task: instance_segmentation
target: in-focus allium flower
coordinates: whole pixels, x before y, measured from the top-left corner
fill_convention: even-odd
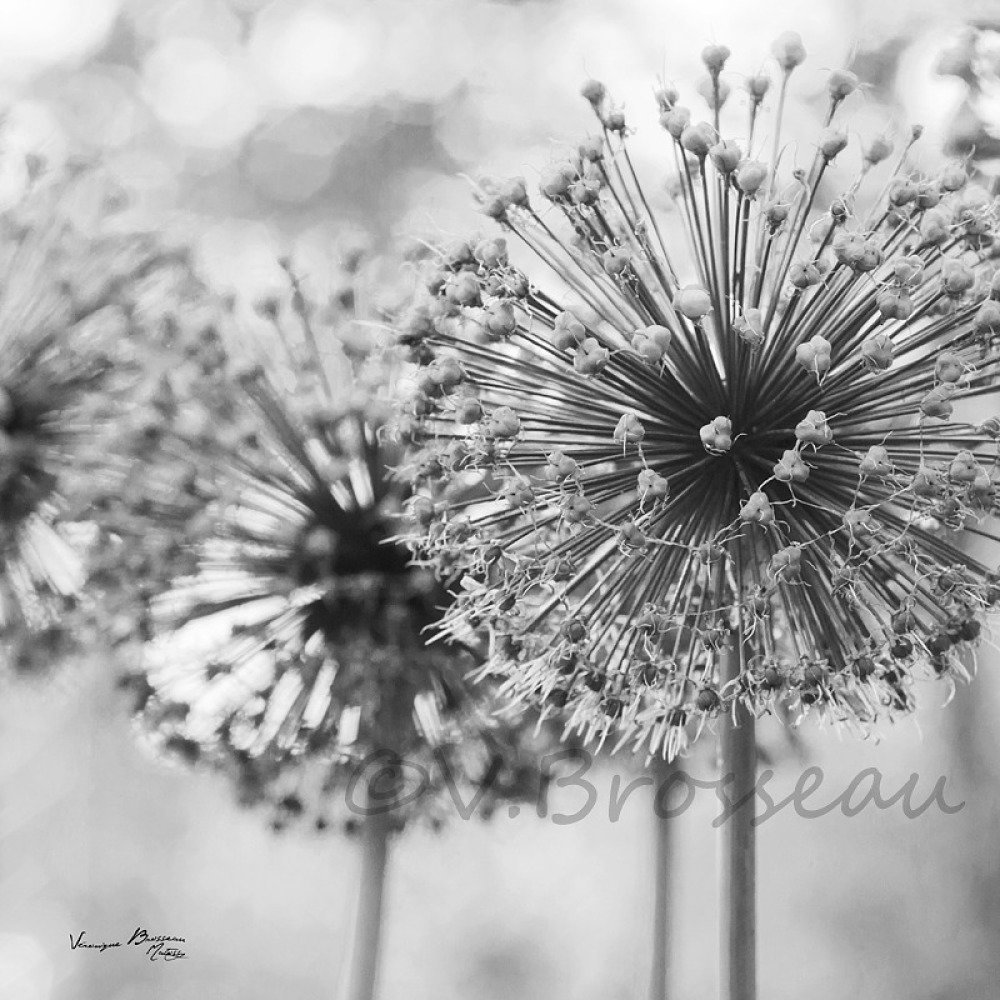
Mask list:
[[[86,493],[85,465],[106,413],[119,328],[111,317],[125,287],[158,262],[160,251],[153,243],[115,228],[105,180],[95,171],[84,169],[67,174],[37,174],[22,203],[0,216],[0,577],[0,639],[4,664],[20,670],[46,667],[61,647],[59,619],[73,604],[84,579],[83,552],[89,534],[78,525],[78,505]]]
[[[523,181],[483,182],[480,201],[502,234],[444,247],[427,275],[427,297],[401,325],[400,340],[418,367],[401,423],[420,443],[411,460],[415,552],[447,580],[458,597],[442,628],[449,634],[486,626],[492,650],[484,671],[504,675],[514,695],[562,714],[571,729],[602,740],[613,730],[639,748],[672,755],[713,716],[739,703],[760,714],[779,699],[796,714],[814,709],[835,720],[862,722],[911,708],[914,676],[964,677],[962,651],[978,640],[984,612],[1000,598],[996,489],[998,442],[995,383],[1000,310],[996,201],[954,166],[930,175],[914,167],[911,142],[893,159],[887,145],[852,147],[842,107],[859,84],[853,73],[831,73],[825,118],[789,147],[811,150],[787,183],[774,173],[786,87],[805,54],[797,35],[779,38],[776,120],[767,121],[768,104],[751,93],[736,136],[721,131],[719,78],[730,52],[720,45],[706,51],[710,122],[699,122],[671,90],[657,93],[679,223],[657,216],[630,158],[627,123],[600,84],[585,86],[598,131],[544,174],[539,195],[529,195]],[[828,194],[832,160],[858,165],[840,197]],[[747,156],[755,134],[774,143],[771,164]],[[727,649],[739,658],[737,674],[721,675]]]

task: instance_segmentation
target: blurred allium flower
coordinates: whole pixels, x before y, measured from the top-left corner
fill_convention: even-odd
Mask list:
[[[387,408],[372,396],[370,380],[386,374],[371,358],[356,376],[314,337],[313,313],[292,275],[293,316],[299,320],[301,338],[289,334],[290,318],[277,302],[265,308],[284,339],[289,359],[241,371],[229,423],[198,435],[166,434],[176,452],[194,463],[200,485],[214,496],[195,543],[196,567],[154,603],[153,641],[145,665],[145,724],[156,742],[184,757],[230,770],[244,803],[270,802],[275,827],[306,814],[322,829],[334,819],[353,831],[366,808],[365,789],[373,780],[396,828],[417,815],[435,824],[447,815],[455,792],[485,813],[499,800],[536,795],[539,776],[518,730],[490,722],[470,697],[462,676],[469,667],[458,650],[426,646],[423,634],[448,598],[430,571],[412,566],[405,546],[391,540],[408,491],[390,473],[399,460],[399,447],[380,434]],[[312,341],[312,364],[300,363]]]
[[[748,77],[739,143],[720,129],[730,87],[722,72],[730,50],[714,45],[704,51],[709,122],[698,122],[670,86],[657,91],[665,158],[677,168],[669,182],[681,226],[657,215],[629,157],[629,120],[597,81],[583,86],[598,126],[570,155],[543,172],[537,195],[521,179],[482,183],[478,198],[501,235],[447,246],[427,277],[428,299],[401,324],[400,340],[419,367],[402,425],[421,442],[410,464],[415,551],[450,583],[458,597],[443,629],[454,636],[485,625],[492,640],[485,672],[503,674],[515,695],[563,714],[570,728],[600,740],[614,730],[641,750],[673,755],[713,717],[742,705],[758,715],[776,703],[852,723],[910,709],[914,677],[965,677],[962,653],[979,639],[984,612],[1000,598],[997,552],[996,334],[1000,329],[995,201],[955,166],[927,175],[910,160],[916,126],[898,154],[883,136],[851,146],[842,111],[859,82],[846,70],[829,74],[825,116],[798,146],[814,150],[786,184],[776,173],[787,84],[806,54],[797,36],[788,33],[773,46],[780,75]],[[834,196],[827,187],[833,161],[858,164],[845,191]],[[508,242],[525,252],[523,270],[508,252]]]
[[[120,329],[112,315],[128,284],[158,264],[161,252],[154,243],[115,225],[116,207],[109,199],[109,184],[93,169],[48,174],[37,163],[34,181],[22,203],[0,216],[0,509],[0,636],[5,664],[23,670],[45,665],[64,646],[59,617],[72,606],[84,579],[83,552],[90,533],[75,523],[86,488],[83,467],[107,413],[107,401],[114,392],[113,365]]]

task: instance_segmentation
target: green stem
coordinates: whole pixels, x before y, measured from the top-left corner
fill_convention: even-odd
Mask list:
[[[754,791],[756,772],[755,718],[745,707],[738,704],[734,710],[721,716],[720,741],[720,774],[727,783],[729,801],[741,803],[721,825],[719,842],[720,926],[720,1000],[756,1000],[756,875],[754,809]],[[722,655],[722,685],[740,676],[742,649],[729,649]]]

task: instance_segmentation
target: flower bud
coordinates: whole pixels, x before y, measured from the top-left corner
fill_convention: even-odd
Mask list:
[[[584,342],[586,335],[586,328],[572,313],[565,311],[556,315],[552,337],[553,345],[560,350],[567,350],[574,349]]]
[[[911,316],[914,309],[912,299],[906,289],[890,286],[881,289],[876,295],[876,305],[884,319],[891,320],[905,320]]]
[[[930,211],[925,214],[920,226],[920,234],[924,244],[939,244],[945,241],[950,235],[950,226],[947,218],[942,212]]]
[[[501,490],[501,495],[507,504],[513,508],[523,508],[531,505],[535,500],[534,492],[529,481],[521,476],[515,476],[505,482]]]
[[[670,85],[663,85],[657,89],[654,95],[661,112],[669,111],[676,103],[679,98],[679,93],[676,88]]]
[[[814,373],[821,379],[829,370],[831,366],[831,353],[832,349],[829,341],[820,335],[815,335],[808,341],[797,346],[795,354],[796,360],[806,371]]]
[[[680,139],[682,147],[702,161],[715,142],[715,132],[710,124],[703,122],[695,125],[690,125],[683,130]]]
[[[872,445],[869,449],[859,465],[859,470],[862,476],[869,476],[884,477],[892,473],[892,463],[887,449],[881,445]]]
[[[626,548],[633,549],[639,549],[644,547],[647,543],[647,538],[644,532],[632,520],[621,526],[618,532],[618,540],[620,545]]]
[[[772,231],[780,227],[787,219],[790,210],[790,206],[784,203],[772,202],[766,208],[765,213],[768,223]]]
[[[750,197],[754,197],[766,180],[769,172],[767,166],[759,161],[751,160],[743,160],[737,167],[735,173],[735,182],[738,189],[744,194]]]
[[[830,74],[827,84],[827,88],[832,100],[836,104],[843,100],[857,89],[859,82],[858,78],[854,73],[847,70],[835,70]]]
[[[740,519],[748,523],[756,523],[766,526],[774,523],[774,513],[767,494],[759,490],[751,494],[740,510]]]
[[[581,180],[573,181],[569,187],[568,194],[570,201],[577,205],[591,205],[598,202],[601,188],[600,182],[595,180]]]
[[[544,471],[545,478],[553,482],[562,482],[567,479],[574,478],[578,475],[579,467],[577,462],[560,450],[555,450],[547,455]]]
[[[953,405],[951,401],[955,388],[952,383],[942,383],[925,394],[920,403],[920,410],[927,417],[945,420],[949,420],[953,412]]]
[[[769,568],[772,575],[777,578],[793,581],[800,579],[802,555],[801,547],[797,544],[792,544],[776,551],[769,562]]]
[[[448,300],[460,306],[475,306],[481,302],[481,295],[479,282],[475,275],[467,270],[448,278],[445,284],[445,295]]]
[[[455,416],[456,422],[463,424],[475,423],[481,419],[483,412],[482,407],[478,399],[473,396],[464,396],[459,398],[456,404]]]
[[[941,269],[941,278],[943,289],[946,295],[956,298],[960,297],[972,287],[975,281],[975,276],[971,268],[964,262],[952,259],[947,259],[942,262]]]
[[[655,501],[665,499],[669,493],[669,485],[667,479],[653,470],[646,468],[639,472],[637,479],[638,496],[641,501],[651,500]]]
[[[731,55],[731,51],[727,46],[719,44],[705,46],[701,53],[701,58],[709,73],[713,76],[717,76],[723,69],[727,61]]]
[[[960,356],[954,352],[946,351],[939,356],[935,364],[935,375],[942,383],[957,383],[965,373],[965,365]]]
[[[709,157],[717,170],[722,174],[727,175],[732,173],[740,163],[742,155],[740,148],[737,143],[731,140],[722,140],[709,148]]]
[[[606,93],[606,89],[602,82],[593,79],[589,79],[580,87],[580,94],[597,110],[605,99]]]
[[[567,163],[550,167],[543,172],[539,185],[540,190],[544,197],[552,201],[557,201],[567,196],[570,185],[577,175],[576,168]]]
[[[864,148],[863,153],[864,162],[872,166],[876,165],[888,158],[892,153],[894,147],[892,142],[887,136],[883,135],[874,137]]]
[[[647,361],[652,364],[659,364],[670,345],[672,334],[668,328],[656,325],[652,325],[636,331],[632,337],[632,347]]]
[[[799,33],[792,31],[785,31],[773,43],[771,49],[773,55],[786,74],[790,72],[804,61],[806,57],[806,52]]]
[[[869,336],[863,342],[861,346],[861,354],[864,365],[870,371],[884,371],[891,367],[894,354],[893,345],[890,336],[882,331]]]
[[[819,151],[829,163],[847,146],[848,140],[847,134],[830,125],[820,133],[818,144]]]
[[[699,432],[701,441],[706,451],[716,454],[727,452],[732,448],[732,423],[730,417],[718,416],[709,423],[701,427]]]
[[[608,131],[616,133],[620,135],[626,131],[626,119],[623,111],[616,110],[609,113],[604,120],[604,124]]]
[[[792,482],[804,483],[809,476],[810,468],[803,460],[799,452],[793,449],[788,449],[783,452],[781,459],[773,467],[774,476],[778,481],[787,483]]]
[[[574,493],[567,496],[560,504],[565,520],[572,524],[582,524],[589,520],[593,511],[593,504],[588,498],[578,493]]]
[[[810,410],[805,418],[797,424],[795,432],[797,441],[807,444],[812,444],[817,447],[831,443],[834,438],[825,413],[818,410]]]
[[[520,421],[515,411],[510,406],[502,406],[494,410],[487,420],[487,433],[495,438],[507,439],[516,437],[521,429]]]
[[[675,296],[673,302],[675,309],[688,319],[696,321],[712,311],[712,305],[711,298],[707,290],[699,286],[693,285],[688,285],[678,291]]]
[[[972,452],[965,450],[960,450],[950,464],[948,474],[950,480],[959,483],[972,483],[982,471]]]
[[[634,412],[626,412],[620,418],[616,425],[613,437],[615,443],[624,445],[641,443],[645,435],[645,428]]]
[[[603,347],[597,339],[588,336],[576,351],[574,358],[574,369],[583,375],[594,375],[600,373],[607,366],[610,356],[609,350]]]
[[[953,165],[946,168],[943,172],[939,180],[939,184],[942,189],[947,192],[954,192],[959,190],[965,186],[968,180],[968,175],[966,171],[962,166],[957,165]]]
[[[676,106],[660,115],[660,124],[676,141],[680,141],[684,132],[689,126],[691,118],[690,110],[684,107]]]
[[[770,88],[771,84],[770,77],[763,73],[748,76],[745,82],[745,88],[749,95],[753,104],[759,104],[763,100]]]
[[[527,192],[526,184],[523,178],[518,177],[509,179],[502,184],[500,191],[500,196],[511,205],[525,208],[529,206],[529,200]]]
[[[801,290],[820,283],[821,275],[817,266],[813,261],[797,261],[792,263],[788,272],[790,285]]]
[[[891,183],[888,194],[889,203],[897,207],[901,207],[914,201],[917,194],[917,188],[909,179],[899,178]]]
[[[484,240],[477,244],[474,250],[474,256],[484,267],[491,269],[505,266],[508,262],[508,255],[506,242],[503,238],[497,237]]]
[[[734,320],[733,327],[739,337],[753,349],[759,348],[764,343],[765,335],[763,328],[763,319],[761,309],[749,308]]]
[[[991,298],[984,301],[979,308],[973,320],[973,327],[976,332],[982,334],[1000,331],[1000,301]]]

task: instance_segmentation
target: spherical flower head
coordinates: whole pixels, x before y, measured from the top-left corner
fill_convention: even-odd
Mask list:
[[[234,392],[234,410],[197,435],[175,424],[168,429],[172,449],[192,459],[209,488],[204,495],[204,524],[184,546],[193,562],[154,598],[141,678],[148,688],[142,709],[143,731],[156,748],[190,762],[204,762],[231,775],[244,802],[269,804],[276,828],[304,818],[340,829],[356,821],[366,788],[379,781],[393,828],[417,818],[439,825],[452,811],[449,784],[457,784],[465,801],[479,791],[480,815],[505,799],[531,794],[518,724],[488,718],[489,685],[475,699],[463,676],[472,661],[464,647],[426,644],[424,633],[448,603],[448,595],[429,569],[412,565],[409,550],[396,536],[409,525],[432,529],[440,508],[415,488],[464,459],[461,448],[421,450],[404,463],[402,444],[386,432],[384,399],[372,393],[372,384],[395,392],[399,366],[391,349],[338,370],[336,345],[316,340],[308,360],[285,363],[317,312],[292,275],[291,302],[295,309],[284,330],[286,353],[261,364],[238,364],[215,388]],[[475,394],[456,355],[429,357],[420,382],[426,400],[454,399],[471,421],[484,419],[470,409]],[[454,269],[507,266],[502,239],[451,246],[447,255]],[[518,511],[532,502],[532,483],[514,474],[497,490],[497,500]],[[496,434],[517,433],[517,417],[494,412]],[[407,313],[407,338],[427,335],[426,321]],[[456,518],[446,533],[450,543],[469,537],[470,529]],[[154,507],[146,521],[174,528],[163,507]],[[459,308],[444,281],[438,287],[452,314]]]
[[[829,104],[809,135],[774,138],[774,149],[794,150],[775,166],[744,160],[722,125],[695,124],[674,95],[657,101],[663,146],[678,172],[666,180],[688,240],[671,239],[631,161],[629,136],[608,135],[602,155],[610,165],[592,202],[557,197],[544,220],[527,210],[509,210],[502,222],[506,239],[522,243],[523,262],[458,267],[479,281],[481,301],[510,304],[517,326],[502,342],[484,343],[464,334],[469,307],[449,305],[443,290],[432,290],[431,352],[455,356],[485,415],[476,424],[455,423],[456,394],[433,397],[417,421],[419,448],[443,449],[460,440],[465,458],[425,482],[428,523],[410,536],[415,554],[448,582],[456,601],[439,628],[445,636],[480,627],[495,640],[482,673],[506,677],[505,690],[585,736],[672,756],[735,703],[762,714],[781,702],[794,719],[811,712],[858,727],[913,707],[914,678],[963,679],[987,609],[999,599],[996,464],[1000,429],[975,410],[980,398],[996,401],[997,202],[950,167],[938,176],[915,175],[904,156],[889,181],[873,167],[892,154],[886,140],[863,140],[858,175],[842,197],[826,195],[830,161],[843,152],[852,125],[845,117],[858,79],[845,71],[829,78]],[[772,51],[786,77],[806,56],[798,35],[784,35]],[[755,148],[778,112],[751,100]],[[587,175],[583,156],[565,176],[566,189]],[[440,289],[457,268],[442,256]],[[500,495],[516,475],[518,504]]]
[[[93,510],[93,472],[116,407],[121,404],[125,381],[115,367],[135,367],[134,347],[147,331],[146,316],[135,307],[134,288],[171,258],[173,252],[150,234],[133,227],[119,189],[94,166],[80,165],[70,171],[32,170],[32,182],[18,203],[0,214],[0,405],[0,669],[9,666],[19,672],[47,669],[67,647],[59,638],[61,624],[76,605],[91,555],[86,539]],[[82,636],[89,625],[80,618],[71,629]]]

